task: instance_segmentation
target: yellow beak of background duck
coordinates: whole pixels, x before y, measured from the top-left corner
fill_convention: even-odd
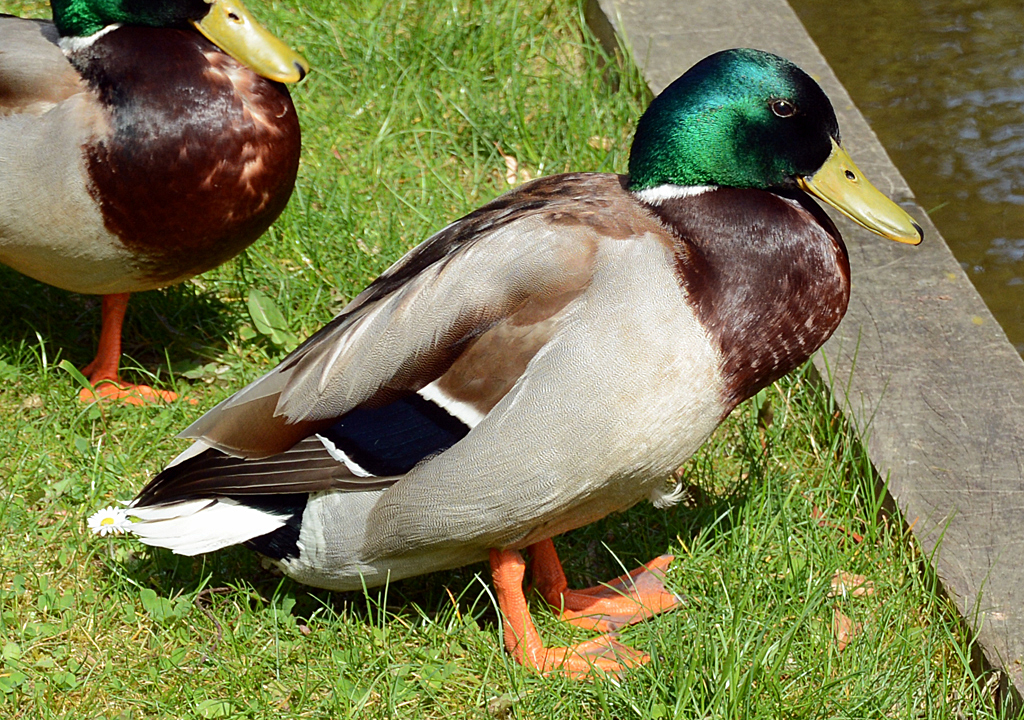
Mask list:
[[[210,10],[202,20],[194,23],[200,32],[225,52],[258,74],[268,79],[286,83],[299,81],[308,73],[309,67],[305,59],[260,25],[239,0],[212,0]]]
[[[827,161],[812,177],[800,177],[796,180],[802,189],[832,206],[866,229],[889,239],[907,244],[918,245],[923,239],[923,231],[910,215],[884,195],[867,180],[845,150],[833,140],[833,149]]]

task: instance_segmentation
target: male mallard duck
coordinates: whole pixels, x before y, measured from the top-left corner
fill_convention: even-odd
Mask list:
[[[917,245],[923,233],[908,215],[868,183],[840,145],[836,116],[820,86],[791,62],[763,52],[740,48],[709,56],[668,87],[642,115],[631,150],[629,175],[570,173],[532,181],[453,223],[407,254],[275,369],[212,409],[182,434],[198,440],[144,488],[123,515],[95,516],[91,524],[101,530],[127,526],[146,543],[190,556],[242,542],[275,560],[288,576],[310,585],[347,591],[489,559],[504,620],[506,644],[517,660],[544,671],[587,672],[591,663],[612,671],[646,659],[606,638],[570,648],[544,648],[532,623],[523,594],[524,548],[532,555],[534,587],[578,623],[605,630],[676,605],[657,579],[669,559],[655,560],[609,588],[569,591],[550,538],[650,498],[661,506],[674,500],[663,481],[696,450],[736,405],[802,363],[831,335],[845,312],[850,289],[848,257],[838,230],[810,196],[821,198],[876,234]]]
[[[289,94],[280,83],[299,81],[309,69],[305,61],[262,28],[236,0],[52,0],[54,23],[0,16],[0,262],[40,281],[75,292],[103,295],[103,323],[97,356],[84,370],[99,394],[132,402],[176,396],[144,386],[122,386],[118,379],[122,322],[130,293],[172,285],[224,263],[257,239],[284,209],[294,185],[300,152],[299,124]],[[83,390],[83,401],[94,395]]]

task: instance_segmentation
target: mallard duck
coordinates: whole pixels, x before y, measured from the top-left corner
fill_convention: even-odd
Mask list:
[[[524,549],[532,558],[532,584],[565,618],[599,630],[610,630],[678,604],[661,581],[670,557],[662,557],[602,588],[569,590],[551,538],[648,499],[662,506],[679,499],[664,483],[739,403],[806,361],[836,329],[847,307],[850,285],[848,255],[836,226],[811,197],[818,197],[881,236],[916,245],[924,236],[912,218],[868,183],[841,146],[836,116],[825,94],[805,72],[780,57],[749,48],[710,55],[669,86],[639,119],[627,175],[571,173],[535,179],[456,221],[413,249],[273,370],[210,410],[182,433],[196,441],[145,487],[126,510],[93,517],[96,530],[128,529],[148,544],[191,556],[242,543],[268,556],[296,581],[323,588],[353,590],[485,560],[490,563],[509,650],[518,661],[540,670],[582,675],[595,666],[614,672],[647,659],[605,636],[574,647],[544,647],[523,597]]]
[[[288,92],[280,83],[299,81],[309,69],[305,61],[259,25],[237,0],[52,0],[54,23],[0,16],[0,262],[37,280],[74,292],[103,295],[101,336],[96,358],[83,370],[100,395],[136,403],[176,395],[119,382],[121,327],[130,293],[172,285],[224,263],[257,239],[284,209],[294,185],[300,152],[300,126]],[[93,392],[83,389],[82,400],[93,400]]]

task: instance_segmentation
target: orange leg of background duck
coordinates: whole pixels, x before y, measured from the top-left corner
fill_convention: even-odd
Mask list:
[[[103,295],[102,308],[102,323],[99,345],[95,359],[81,371],[94,387],[96,393],[85,387],[80,393],[80,401],[85,402],[93,402],[100,399],[121,401],[126,404],[137,405],[159,401],[170,402],[178,398],[177,394],[169,391],[158,390],[145,385],[126,384],[120,380],[118,372],[121,353],[121,335],[123,322],[130,294],[126,293]]]

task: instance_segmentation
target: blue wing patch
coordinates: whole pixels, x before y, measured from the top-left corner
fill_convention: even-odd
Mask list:
[[[421,461],[446,450],[468,434],[470,427],[435,403],[414,393],[380,408],[355,408],[326,430],[318,433],[330,451],[343,453],[346,464],[357,474],[364,476],[391,476],[405,474]]]

